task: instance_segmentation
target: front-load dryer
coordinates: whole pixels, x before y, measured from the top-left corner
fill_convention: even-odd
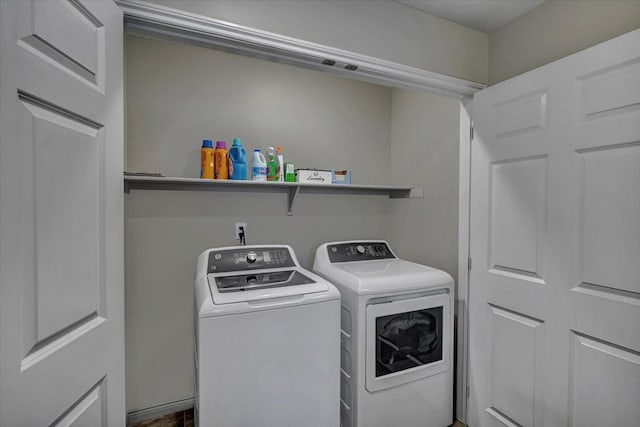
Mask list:
[[[195,314],[196,419],[201,427],[272,427],[295,426],[335,427],[339,426],[339,401],[340,295],[336,288],[320,277],[301,268],[291,247],[283,245],[261,245],[207,249],[198,258],[195,279]]]
[[[341,404],[340,415],[342,427],[440,427],[452,425],[453,418],[453,278],[446,272],[400,259],[391,250],[387,242],[378,240],[325,243],[317,249],[313,271],[334,284],[342,294],[341,313]]]

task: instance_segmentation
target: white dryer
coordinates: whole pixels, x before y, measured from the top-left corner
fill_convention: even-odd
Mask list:
[[[341,321],[341,427],[440,427],[452,425],[453,419],[453,278],[446,272],[397,258],[384,240],[325,243],[317,249],[313,270],[337,286],[342,296]]]
[[[291,247],[283,245],[261,245],[206,249],[198,258],[195,280],[195,314],[196,422],[203,427],[271,427],[294,426],[337,427],[339,423],[339,327],[340,295],[336,288],[320,277],[300,267]]]

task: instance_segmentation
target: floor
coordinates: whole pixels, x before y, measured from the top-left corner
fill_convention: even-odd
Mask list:
[[[193,409],[183,411],[167,415],[157,418],[136,423],[129,426],[130,427],[194,427],[194,418]],[[463,423],[457,421],[450,427],[464,427]]]
[[[142,421],[128,426],[130,427],[195,427],[194,418],[194,413],[193,408],[191,409],[170,414],[158,418]]]

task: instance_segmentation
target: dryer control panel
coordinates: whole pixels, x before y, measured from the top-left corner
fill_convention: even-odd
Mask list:
[[[274,268],[293,267],[296,265],[288,249],[284,247],[254,247],[249,246],[236,249],[212,250],[209,254],[207,273],[216,273],[246,271]]]
[[[335,263],[355,261],[361,261],[385,259],[393,259],[395,257],[385,242],[352,242],[350,243],[344,243],[328,245],[327,247],[328,255],[330,262]]]

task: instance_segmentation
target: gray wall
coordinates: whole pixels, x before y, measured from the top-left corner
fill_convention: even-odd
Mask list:
[[[445,270],[457,279],[458,188],[459,126],[460,102],[427,93],[393,89],[392,94],[390,156],[390,174],[392,183],[410,183],[424,190],[424,199],[405,199],[393,200],[391,205],[390,228],[391,244],[400,257]]]
[[[242,137],[247,149],[279,144],[285,148],[285,158],[305,167],[331,167],[352,169],[354,183],[388,182],[388,151],[391,93],[389,89],[316,72],[200,48],[133,37],[128,37],[127,45],[127,171],[163,172],[167,176],[197,177],[199,173],[199,145],[203,138],[231,140],[234,136]],[[388,238],[389,200],[381,196],[299,195],[292,218],[286,215],[286,197],[282,194],[195,192],[152,192],[134,191],[126,196],[126,327],[127,405],[129,411],[193,396],[193,294],[192,290],[194,262],[201,251],[210,247],[234,245],[233,233],[235,221],[248,222],[248,243],[286,243],[292,245],[304,266],[311,267],[315,248],[323,241],[372,237]]]
[[[194,47],[135,37],[127,37],[127,171],[156,172],[174,176],[197,177],[199,172],[199,145],[203,137],[228,140],[240,135],[248,148],[279,144],[284,146],[286,158],[299,166],[351,168],[354,183],[396,183],[423,186],[428,199],[392,201],[382,196],[299,195],[292,216],[286,216],[286,198],[283,194],[215,192],[134,191],[125,196],[126,326],[127,408],[128,412],[193,396],[193,270],[196,257],[205,248],[235,244],[233,233],[235,221],[248,222],[248,243],[284,243],[292,245],[304,267],[311,268],[315,249],[322,241],[375,238],[390,239],[402,257],[441,267],[455,275],[457,230],[450,225],[457,220],[457,140],[451,130],[458,119],[457,102],[430,95],[417,95],[290,66]],[[415,158],[416,151],[429,160],[405,174],[401,171]],[[433,180],[425,165],[441,170],[442,180]],[[437,194],[437,208],[429,199]]]
[[[242,138],[247,154],[255,148],[265,149],[269,146],[284,146],[285,161],[293,161],[297,167],[351,169],[354,183],[360,184],[386,182],[389,176],[387,162],[390,118],[388,114],[391,98],[390,89],[337,77],[328,74],[196,47],[135,37],[127,37],[127,170],[132,171],[159,172],[169,176],[199,177],[200,145],[202,138],[226,140],[229,146],[235,136]]]
[[[508,24],[502,29],[489,35],[489,84],[494,84],[610,39],[640,27],[640,0],[547,0],[546,2]]]
[[[238,219],[248,223],[248,243],[282,243],[291,245],[304,265],[311,267],[314,249],[326,240],[388,238],[389,201],[381,197],[365,196],[360,197],[320,196],[316,199],[300,196],[293,216],[287,216],[283,195],[190,192],[132,191],[125,199],[126,367],[127,411],[145,408],[193,396],[194,379],[193,364],[193,275],[196,257],[206,248],[233,245],[233,227]]]
[[[426,13],[394,1],[382,0],[214,0],[207,1],[179,0],[154,0],[155,3],[187,11],[324,45],[330,46],[435,72],[483,83],[487,83],[488,38],[487,34]]]

